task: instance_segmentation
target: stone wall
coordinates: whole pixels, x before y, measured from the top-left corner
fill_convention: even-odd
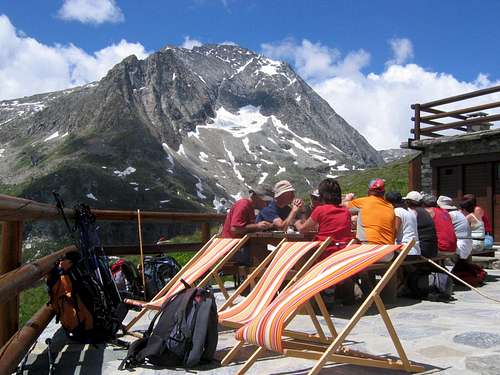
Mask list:
[[[421,190],[429,192],[432,190],[432,168],[431,163],[433,160],[447,158],[461,158],[456,164],[467,163],[470,156],[477,155],[490,154],[494,153],[498,154],[498,158],[500,161],[500,129],[493,129],[495,130],[483,131],[455,136],[451,136],[412,142],[412,146],[421,150],[422,161],[421,172]]]

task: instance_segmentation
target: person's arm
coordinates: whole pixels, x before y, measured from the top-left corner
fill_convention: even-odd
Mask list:
[[[270,229],[272,226],[272,224],[266,221],[260,221],[259,223],[255,223],[247,224],[246,226],[242,227],[236,227],[232,226],[231,228],[231,232],[238,235],[244,235],[244,234],[256,232],[263,231]]]
[[[303,205],[303,201],[298,199],[297,198],[292,204],[291,210],[289,214],[285,220],[284,220],[279,217],[273,220],[273,227],[277,229],[278,230],[286,231],[289,226],[296,223],[295,222],[295,221],[297,214],[301,209]]]
[[[307,220],[303,221],[296,221],[295,226],[300,233],[305,233],[309,232],[316,231],[319,224],[310,217]]]
[[[402,222],[400,217],[396,216],[395,217],[395,235],[397,236],[398,232],[399,233],[401,226]]]

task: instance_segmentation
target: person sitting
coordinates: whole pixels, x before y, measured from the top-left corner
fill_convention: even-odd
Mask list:
[[[272,227],[272,223],[263,220],[256,224],[255,209],[261,209],[265,207],[268,202],[273,200],[273,193],[271,189],[268,185],[259,185],[254,189],[249,190],[250,196],[247,198],[243,198],[235,202],[228,212],[226,216],[221,235],[224,238],[240,238],[248,233],[260,231],[264,231]]]
[[[304,206],[304,208],[300,214],[300,220],[303,221],[307,220],[310,216],[314,209],[321,204],[320,196],[319,193],[318,189],[316,189],[310,193],[310,204],[306,206]],[[316,231],[317,229],[316,230],[312,229],[312,231]]]
[[[484,248],[487,249],[491,249],[493,245],[494,241],[493,234],[493,230],[490,218],[485,210],[477,204],[476,198],[474,194],[465,194],[462,198],[472,200],[475,206],[474,215],[482,220],[484,224],[485,235]]]
[[[445,196],[439,196],[437,202],[438,206],[443,209],[447,210],[452,220],[453,225],[457,239],[457,246],[456,253],[459,259],[463,259],[464,260],[468,258],[472,250],[471,229],[467,219],[461,211],[453,204],[453,200],[449,197]]]
[[[417,229],[419,240],[420,251],[423,256],[430,258],[437,256],[437,236],[434,222],[427,210],[422,207],[422,194],[416,191],[410,191],[403,199],[407,204],[410,210],[414,212],[417,218]]]
[[[434,222],[437,236],[438,254],[447,255],[453,254],[456,252],[457,244],[457,240],[451,217],[446,210],[442,209],[437,206],[437,200],[435,196],[431,194],[425,194],[422,198],[422,203],[424,207],[430,214]]]
[[[318,187],[318,191],[321,204],[317,205],[313,210],[309,218],[303,221],[297,221],[295,225],[302,234],[317,229],[317,233],[314,238],[315,241],[324,241],[327,237],[332,237],[332,243],[320,256],[320,260],[345,247],[350,240],[354,238],[351,229],[350,211],[347,208],[341,205],[341,188],[337,181],[328,177],[322,181]]]
[[[249,233],[263,231],[267,230],[273,226],[270,222],[262,221],[256,224],[255,210],[264,208],[269,201],[272,201],[274,195],[270,186],[263,184],[249,190],[250,198],[243,198],[235,202],[228,212],[226,216],[221,234],[221,238],[240,238]],[[246,245],[238,251],[233,258],[236,263],[243,266],[251,266],[252,262],[249,249]]]
[[[385,195],[386,200],[394,206],[395,220],[396,242],[398,244],[405,244],[409,242],[413,239],[415,239],[415,244],[408,254],[411,255],[420,255],[420,248],[418,234],[417,219],[416,214],[408,209],[408,205],[402,198],[401,194],[398,192],[390,192]]]
[[[256,220],[257,223],[264,221],[272,223],[272,228],[281,231],[285,231],[294,224],[298,213],[302,209],[304,202],[300,199],[295,199],[295,190],[290,182],[285,180],[283,180],[276,183],[273,189],[274,195],[274,199],[265,207],[261,210]]]
[[[378,178],[370,181],[368,185],[368,196],[360,198],[354,199],[354,193],[347,194],[344,202],[350,210],[351,214],[357,214],[357,238],[363,242],[375,244],[393,244],[395,240],[395,218],[394,209],[392,205],[384,199],[385,187],[384,180]]]
[[[459,205],[462,212],[465,216],[469,224],[471,229],[472,247],[472,254],[480,252],[484,249],[484,243],[485,229],[483,221],[474,213],[476,205],[474,201],[470,199],[463,199]]]

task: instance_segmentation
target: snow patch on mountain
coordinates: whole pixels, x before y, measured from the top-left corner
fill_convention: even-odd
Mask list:
[[[136,170],[134,167],[129,166],[123,171],[116,170],[112,172],[117,176],[120,177],[124,177],[133,173],[137,171]]]

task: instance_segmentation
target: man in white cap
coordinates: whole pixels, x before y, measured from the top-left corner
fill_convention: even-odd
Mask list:
[[[277,230],[286,231],[288,227],[294,224],[296,219],[297,213],[302,209],[304,202],[300,199],[295,199],[295,190],[290,182],[286,180],[283,180],[276,183],[273,189],[274,195],[274,200],[268,204],[268,206],[262,209],[257,217],[256,222],[266,221],[273,223],[273,228]]]

